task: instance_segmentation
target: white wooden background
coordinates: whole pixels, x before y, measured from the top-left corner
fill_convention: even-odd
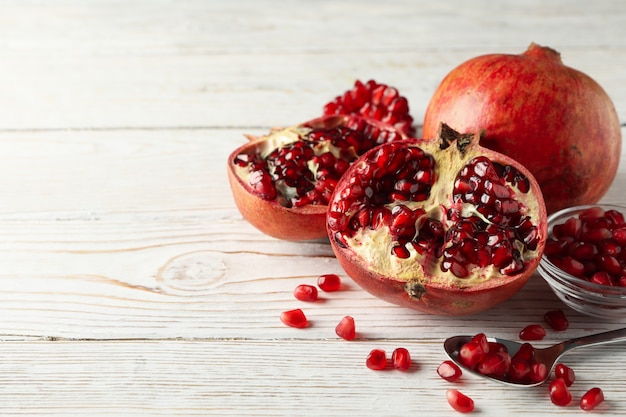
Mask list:
[[[232,202],[225,169],[227,154],[244,141],[243,133],[258,133],[318,116],[324,103],[351,86],[355,79],[374,79],[397,86],[408,98],[418,125],[437,82],[453,67],[472,56],[494,52],[521,53],[531,41],[561,50],[564,61],[598,79],[613,98],[621,120],[626,120],[626,3],[622,0],[429,1],[326,0],[170,1],[0,0],[0,415],[393,416],[456,416],[446,402],[445,392],[451,385],[435,375],[436,366],[444,359],[442,340],[451,334],[484,332],[513,339],[524,325],[541,321],[544,311],[563,307],[538,276],[509,301],[485,313],[467,318],[434,317],[392,306],[363,292],[344,276],[326,242],[292,243],[265,237],[243,221]],[[626,346],[621,344],[571,354],[565,361],[576,370],[578,379],[572,389],[575,398],[594,385],[602,386],[607,399],[599,412],[607,416],[626,415]],[[478,415],[582,415],[576,404],[561,409],[550,404],[545,387],[519,391],[466,376],[458,388],[475,399]],[[391,351],[400,345],[409,349],[416,363],[409,372],[373,372],[364,366],[365,357],[373,347]],[[294,300],[291,291],[299,283],[314,283],[322,273],[341,273],[346,291],[325,295],[325,302],[306,304]],[[566,309],[572,326],[565,334],[549,332],[546,343],[624,325],[587,317]],[[304,330],[286,328],[278,319],[280,311],[302,306],[314,325]],[[347,313],[355,317],[359,338],[351,343],[336,338],[333,327]],[[624,162],[605,202],[626,204],[626,166]]]

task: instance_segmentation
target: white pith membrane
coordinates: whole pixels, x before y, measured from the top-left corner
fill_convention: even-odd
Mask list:
[[[420,253],[409,243],[403,246],[409,251],[406,258],[399,257],[392,253],[393,248],[399,244],[393,237],[388,224],[374,229],[367,227],[358,228],[351,236],[349,231],[343,236],[347,245],[368,269],[382,276],[391,278],[398,281],[431,283],[462,288],[469,287],[498,278],[508,279],[519,274],[505,275],[494,264],[483,267],[476,265],[468,265],[468,275],[460,279],[449,270],[442,272],[441,265],[444,258],[435,256],[430,253]],[[477,206],[464,202],[453,203],[454,182],[461,169],[476,157],[484,155],[484,151],[477,147],[478,137],[461,152],[454,143],[445,149],[440,149],[440,141],[415,142],[408,146],[419,148],[435,158],[435,182],[432,186],[429,198],[425,201],[393,201],[384,205],[390,209],[401,203],[412,210],[420,208],[426,213],[417,220],[415,238],[419,237],[420,227],[427,218],[437,219],[442,223],[446,232],[455,222],[447,218],[447,210],[452,207],[458,208],[463,218],[474,216],[478,217],[487,223],[492,223],[477,211]],[[512,183],[504,182],[511,192],[512,198],[520,203],[520,213],[524,216],[529,216],[534,227],[539,225],[539,203],[532,193],[523,193]],[[371,167],[363,158],[356,162],[342,180],[350,183],[350,177],[360,176]],[[521,241],[515,240],[514,244],[520,252],[523,263],[538,256],[537,251],[528,249]],[[338,188],[329,206],[330,215],[340,202],[348,194],[342,194]],[[346,214],[348,219],[346,223],[364,207],[354,204]],[[446,239],[443,247],[449,247],[453,244]]]

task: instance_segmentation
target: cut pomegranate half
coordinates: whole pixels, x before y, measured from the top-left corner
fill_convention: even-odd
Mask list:
[[[435,314],[454,315],[473,314],[487,309],[509,298],[523,286],[535,270],[542,255],[547,234],[546,214],[542,195],[534,179],[526,169],[508,157],[480,147],[477,136],[460,134],[443,124],[438,137],[428,141],[408,140],[392,142],[376,147],[359,158],[340,179],[330,200],[327,221],[328,234],[335,253],[344,270],[363,288],[385,300]]]
[[[325,237],[325,219],[328,201],[339,179],[357,157],[373,147],[387,142],[406,139],[405,135],[388,125],[361,117],[344,115],[323,117],[289,128],[276,130],[265,136],[257,137],[235,150],[228,158],[228,175],[235,202],[243,217],[262,232],[277,238],[289,240],[310,240]]]

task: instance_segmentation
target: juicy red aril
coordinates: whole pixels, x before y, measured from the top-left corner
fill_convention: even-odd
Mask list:
[[[452,361],[446,360],[439,365],[437,369],[437,374],[442,378],[450,382],[454,382],[458,380],[462,375],[462,371],[459,366]]]
[[[391,361],[394,367],[395,368],[401,370],[406,370],[410,368],[411,364],[411,357],[409,352],[406,348],[400,347],[394,350],[392,354]]]
[[[569,387],[574,383],[575,379],[575,374],[573,370],[569,367],[563,364],[559,363],[554,368],[555,377],[564,379],[565,384]]]
[[[484,355],[485,351],[479,342],[473,340],[466,343],[461,346],[458,353],[458,358],[461,363],[465,366],[471,369],[475,369]]]
[[[547,367],[544,363],[540,362],[531,363],[530,368],[529,377],[530,381],[535,382],[541,382],[545,380],[548,375],[548,371],[549,371]]]
[[[546,333],[545,329],[541,325],[537,324],[532,324],[527,326],[521,330],[519,336],[521,340],[541,340],[545,337]]]
[[[448,389],[446,395],[447,400],[451,407],[458,412],[464,413],[468,413],[474,411],[474,401],[469,397],[462,393],[456,389]]]
[[[301,309],[295,309],[287,311],[281,313],[280,319],[283,323],[288,326],[298,328],[304,328],[308,326],[308,321],[305,315]]]
[[[356,337],[355,322],[352,316],[346,316],[337,324],[335,331],[338,336],[346,340],[352,340]]]
[[[387,363],[386,352],[381,349],[373,349],[369,354],[366,359],[366,365],[369,369],[376,370],[382,370],[387,367]]]
[[[294,290],[294,294],[295,298],[301,301],[305,301],[310,302],[318,300],[318,293],[317,288],[311,285],[302,284],[297,286]]]
[[[322,290],[326,292],[332,292],[337,291],[341,289],[341,280],[339,276],[335,274],[324,274],[319,277],[317,283],[318,287]]]
[[[497,352],[487,352],[480,360],[476,368],[478,372],[484,375],[489,375],[499,377],[503,377],[507,375],[511,361],[511,357],[507,353]]]
[[[565,382],[562,378],[557,378],[549,384],[548,392],[552,403],[558,406],[567,406],[571,402],[572,398],[571,394]]]
[[[572,217],[560,224],[554,225],[552,229],[552,236],[546,244],[545,255],[554,265],[571,275],[600,285],[615,286],[622,286],[626,283],[620,280],[626,269],[626,224],[623,214],[615,210],[605,210],[600,207],[592,207],[582,211],[576,217]]]
[[[580,408],[586,411],[592,410],[602,403],[604,400],[604,395],[602,390],[598,387],[594,387],[589,390],[583,394],[580,400]]]
[[[324,110],[324,114],[330,115],[335,114],[352,114],[365,116],[379,120],[393,126],[409,135],[416,133],[412,127],[413,119],[409,113],[409,109],[408,100],[399,94],[397,89],[371,80],[365,83],[357,79],[353,88],[325,105]]]
[[[475,206],[475,212],[449,208],[445,224],[415,204],[430,199],[432,187],[437,181],[437,168],[435,159],[420,148],[402,141],[389,143],[369,154],[366,162],[355,171],[349,187],[344,188],[328,212],[328,224],[338,244],[345,246],[345,239],[353,236],[361,229],[376,229],[387,226],[394,242],[389,254],[401,259],[410,258],[414,252],[434,260],[441,259],[440,269],[459,278],[469,277],[473,268],[494,265],[502,275],[513,276],[523,271],[525,267],[522,252],[535,250],[540,240],[537,227],[524,212],[523,206],[515,198],[516,193],[528,192],[527,179],[515,167],[501,165],[481,156],[472,159],[457,173],[452,192],[451,204],[458,207],[468,204]]]
[[[569,326],[569,322],[563,310],[552,310],[545,313],[544,318],[545,322],[555,331],[563,331],[567,330]]]

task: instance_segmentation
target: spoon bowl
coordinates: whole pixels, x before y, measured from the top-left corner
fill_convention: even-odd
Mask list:
[[[589,346],[626,341],[626,328],[614,330],[590,335],[576,338],[562,342],[546,348],[535,348],[535,353],[534,360],[542,363],[546,365],[548,371],[544,380],[536,382],[511,380],[504,376],[485,375],[480,373],[475,370],[465,366],[458,358],[459,350],[463,345],[471,340],[473,336],[462,335],[451,337],[445,340],[443,346],[446,353],[451,359],[465,370],[469,372],[487,379],[512,386],[521,387],[533,387],[543,384],[549,377],[554,367],[562,356],[575,349],[585,346]],[[523,344],[505,339],[489,337],[488,341],[503,344],[507,349],[509,354],[513,356]]]

